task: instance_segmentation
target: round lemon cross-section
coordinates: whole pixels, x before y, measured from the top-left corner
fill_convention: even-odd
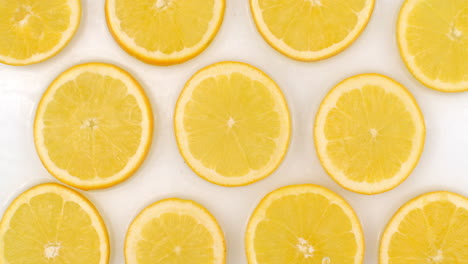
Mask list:
[[[459,92],[468,90],[468,45],[468,1],[464,0],[406,0],[401,9],[397,26],[397,38],[401,56],[407,67],[414,77],[428,87],[444,92]]]
[[[142,88],[133,77],[121,69],[113,65],[98,63],[90,63],[75,66],[61,74],[50,86],[44,94],[39,104],[36,115],[34,129],[34,138],[37,151],[42,162],[49,172],[58,179],[77,188],[86,189],[96,189],[112,186],[126,179],[135,172],[143,161],[149,149],[151,143],[153,126],[153,118],[150,104]]]
[[[84,197],[75,191],[64,186],[52,183],[46,183],[34,187],[19,195],[8,207],[0,222],[0,263],[54,263],[61,264],[65,263],[74,264],[82,263],[95,264],[105,264],[109,262],[110,248],[108,235],[105,224],[95,207]]]
[[[400,84],[385,76],[377,74],[362,74],[344,80],[331,90],[321,104],[316,118],[314,131],[315,145],[320,161],[326,170],[334,180],[345,188],[359,193],[368,194],[380,193],[394,188],[407,178],[416,165],[423,150],[425,135],[425,126],[422,114],[413,96]]]
[[[209,46],[219,29],[223,21],[225,6],[225,0],[139,0],[137,4],[132,0],[106,0],[106,7],[105,7],[107,22],[110,31],[120,46],[133,56],[145,62],[157,65],[171,65],[184,62],[198,55]]]
[[[251,10],[256,27],[265,40],[276,50],[293,59],[301,61],[314,61],[328,58],[337,54],[345,49],[355,41],[364,29],[370,19],[373,9],[376,0],[255,0],[250,0]]]
[[[171,198],[156,202],[143,210],[134,220],[131,224],[127,233],[125,241],[125,258],[127,264],[168,263],[226,264],[226,245],[223,233],[221,228],[212,214],[206,209],[197,203],[189,200],[184,200],[176,198]]]
[[[59,53],[70,41],[79,27],[81,16],[81,5],[80,0],[29,1],[17,0],[0,0],[0,63],[12,65],[28,65],[41,62]]]
[[[176,106],[174,119],[176,139],[181,153],[187,163],[199,176],[213,183],[225,186],[237,186],[249,184],[264,178],[273,172],[279,165],[285,156],[289,142],[291,125],[288,107],[284,97],[278,86],[264,73],[250,65],[237,62],[222,62],[207,67],[199,71],[188,81],[179,98]]]
[[[247,258],[249,264],[309,263],[326,264],[341,263],[354,264],[362,264],[364,255],[364,238],[362,228],[358,218],[348,203],[338,195],[327,189],[320,186],[308,184],[288,186],[275,190],[264,197],[250,217],[245,237],[245,247]]]
[[[389,222],[382,236],[380,245],[379,258],[379,264],[410,263],[426,263],[435,264],[468,263],[467,248],[468,228],[468,199],[460,195],[445,191],[439,191],[424,194],[408,202],[400,208]]]

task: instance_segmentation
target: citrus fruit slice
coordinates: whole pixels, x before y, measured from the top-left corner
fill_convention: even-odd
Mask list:
[[[112,34],[121,47],[133,56],[148,63],[159,65],[169,65],[184,62],[196,56],[206,49],[217,33],[221,25],[224,16],[225,0],[192,0],[188,1],[178,0],[140,0],[137,5],[133,0],[106,0],[106,14],[108,26]]]
[[[371,16],[374,5],[374,0],[250,0],[252,14],[258,30],[265,40],[274,48],[283,54],[293,59],[303,61],[314,61],[330,57],[342,51],[354,42],[366,26]]]
[[[423,150],[425,135],[425,126],[422,114],[413,96],[400,84],[386,76],[375,74],[362,74],[344,80],[331,90],[321,104],[316,118],[314,136],[317,153],[322,164],[329,174],[339,184],[349,190],[365,194],[372,194],[384,192],[392,189],[404,181],[415,167]]]
[[[448,192],[433,192],[417,197],[401,207],[388,224],[381,239],[380,252],[380,264],[409,264],[416,263],[439,264],[468,263],[468,199],[459,195]]]
[[[124,180],[134,173],[143,161],[149,149],[152,137],[153,121],[152,114],[149,102],[142,88],[128,73],[113,65],[94,63],[89,63],[75,66],[61,74],[50,86],[44,94],[40,102],[36,113],[34,129],[34,138],[37,151],[42,162],[49,172],[58,179],[77,188],[86,189],[93,189],[109,187]]]
[[[157,202],[149,206],[140,213],[135,219],[130,226],[126,237],[125,246],[125,258],[127,264],[166,263],[186,263],[209,264],[224,264],[226,259],[226,247],[223,233],[215,218],[202,206],[192,201],[173,198]]]
[[[428,87],[445,92],[456,92],[468,90],[468,45],[468,1],[464,0],[406,0],[401,9],[398,21],[397,32],[397,37],[401,55],[406,65],[415,78]]]
[[[78,193],[61,185],[49,183],[36,186],[28,190],[16,198],[7,209],[0,223],[0,263],[9,264],[29,263],[46,264],[50,263],[63,264],[80,264],[84,263],[95,264],[107,264],[109,260],[109,244],[107,231],[104,222],[96,209],[88,200]]]
[[[253,213],[248,224],[245,238],[247,259],[249,264],[315,263],[328,264],[332,263],[351,264],[359,264],[363,262],[364,248],[364,241],[362,229],[358,218],[348,203],[339,196],[327,189],[316,185],[304,184],[283,187],[270,193],[262,200]]]
[[[0,62],[12,65],[27,65],[37,63],[45,60],[55,55],[63,49],[71,39],[77,30],[80,23],[81,11],[81,7],[80,0],[29,1],[23,0],[0,0]]]
[[[265,74],[252,66],[237,62],[222,62],[207,67],[196,73],[186,84],[177,102],[175,113],[175,133],[180,152],[190,167],[201,177],[215,184],[226,186],[236,186],[249,184],[266,177],[276,169],[283,159],[287,151],[290,135],[290,117],[288,107],[284,97],[278,86]]]

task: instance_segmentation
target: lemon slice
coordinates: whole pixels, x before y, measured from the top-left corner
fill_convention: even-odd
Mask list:
[[[380,252],[380,264],[403,264],[416,263],[439,264],[468,263],[468,199],[459,195],[448,192],[433,192],[417,197],[401,207],[388,224],[381,239]]]
[[[344,80],[331,90],[321,104],[316,118],[314,135],[316,148],[321,163],[333,179],[346,189],[365,194],[372,194],[384,192],[392,189],[404,181],[415,167],[423,150],[425,135],[425,126],[422,114],[413,96],[400,84],[385,76],[376,74],[362,74]]]
[[[109,243],[107,231],[104,223],[97,210],[88,200],[78,193],[61,185],[49,183],[33,187],[17,197],[7,209],[0,223],[0,263],[9,264],[29,263],[42,264],[52,263],[61,264],[80,264],[84,263],[95,264],[107,264],[109,260]]]
[[[202,206],[192,201],[173,198],[157,202],[149,206],[140,213],[135,219],[130,226],[126,237],[125,246],[125,258],[127,264],[169,263],[225,264],[226,259],[226,249],[224,237],[222,231],[215,218]]]
[[[236,62],[222,62],[204,68],[194,75],[186,84],[177,102],[175,113],[175,133],[180,152],[190,167],[201,177],[215,184],[226,186],[236,186],[249,184],[266,177],[276,169],[283,159],[287,151],[290,135],[290,119],[288,107],[284,97],[278,86],[269,77],[259,70],[247,64]]]
[[[250,0],[252,14],[258,30],[266,41],[274,48],[283,54],[293,59],[303,61],[314,61],[330,57],[342,51],[354,42],[366,26],[371,16],[374,5],[374,0]]]
[[[406,0],[400,12],[397,29],[397,37],[401,55],[406,65],[413,75],[417,79],[425,85],[434,89],[445,92],[456,92],[468,90],[468,45],[468,1],[464,0]]]
[[[81,5],[79,0],[30,1],[18,0],[0,0],[0,62],[12,65],[27,65],[37,63],[45,60],[59,53],[67,44],[71,39],[77,30],[80,22],[81,12]]]
[[[336,194],[327,189],[316,185],[304,184],[283,187],[270,193],[262,200],[253,213],[248,224],[245,238],[247,259],[249,264],[313,263],[328,264],[336,263],[347,264],[362,264],[364,254],[364,239],[362,229],[358,218],[348,203]]]
[[[52,83],[43,96],[39,104],[35,118],[34,133],[34,138],[37,151],[42,162],[49,172],[58,179],[72,186],[83,189],[93,189],[109,187],[124,180],[134,173],[143,161],[149,149],[151,143],[153,126],[153,120],[149,102],[142,88],[128,73],[113,65],[94,63],[89,63],[75,66],[64,72]]]
[[[225,0],[139,0],[137,5],[133,0],[106,0],[106,14],[108,26],[116,41],[130,54],[148,63],[159,65],[170,65],[184,62],[196,56],[206,49],[220,28],[224,16]]]

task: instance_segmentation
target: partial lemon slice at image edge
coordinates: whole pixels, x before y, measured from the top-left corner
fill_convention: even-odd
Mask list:
[[[364,238],[362,228],[358,218],[354,211],[346,201],[332,191],[320,186],[308,184],[288,186],[275,190],[264,197],[253,213],[248,223],[245,240],[247,258],[249,264],[314,263],[329,264],[333,263],[350,264],[362,264],[364,255]]]
[[[362,74],[344,80],[331,90],[321,104],[316,117],[314,132],[315,145],[320,161],[330,176],[343,187],[352,191],[365,194],[374,194],[384,192],[394,188],[403,182],[410,174],[416,166],[424,147],[425,135],[425,125],[423,116],[414,98],[405,87],[388,77],[377,74]]]
[[[42,162],[49,172],[58,179],[72,186],[83,189],[95,189],[109,187],[125,180],[136,171],[146,156],[151,144],[153,125],[153,118],[150,103],[142,88],[135,79],[126,72],[113,65],[98,63],[90,63],[75,66],[61,74],[50,86],[44,94],[37,109],[34,127],[34,138],[37,151]]]
[[[468,199],[460,195],[443,191],[424,194],[410,201],[401,207],[388,224],[382,236],[380,247],[380,264],[436,263],[444,264],[459,263],[468,263]]]
[[[219,29],[223,21],[225,6],[225,0],[192,0],[188,1],[174,0],[139,0],[137,6],[133,0],[106,0],[106,13],[107,23],[110,31],[122,48],[135,57],[147,63],[159,65],[170,65],[184,62],[198,55],[209,46]]]
[[[201,177],[215,184],[226,186],[237,186],[249,184],[267,177],[278,167],[285,156],[288,148],[291,131],[291,124],[289,110],[285,99],[279,87],[264,73],[250,65],[237,62],[221,62],[207,67],[196,73],[186,84],[177,102],[174,120],[176,137],[179,149],[183,157],[192,170]]]
[[[258,30],[265,40],[276,50],[293,59],[303,61],[314,61],[324,59],[337,54],[345,49],[355,41],[364,29],[370,19],[374,6],[374,0],[250,0],[251,11]]]
[[[21,263],[35,263],[39,264],[58,263],[80,264],[84,263],[95,264],[107,264],[109,260],[109,241],[107,232],[104,222],[95,207],[82,195],[66,187],[57,184],[49,183],[35,186],[17,197],[6,210],[0,223],[0,263],[10,264]]]
[[[127,264],[166,263],[186,263],[209,264],[224,264],[226,261],[226,246],[223,233],[215,218],[202,206],[192,201],[174,198],[159,201],[145,208],[134,220],[130,226],[125,241],[125,258]]]
[[[406,65],[415,78],[425,85],[433,89],[445,92],[468,91],[468,1],[464,0],[406,0],[401,9],[398,21],[397,30],[397,38],[401,55]]]
[[[59,53],[68,43],[72,38],[79,27],[81,15],[81,4],[79,0],[30,1],[18,0],[0,0],[0,62],[11,65],[27,65],[41,62]]]

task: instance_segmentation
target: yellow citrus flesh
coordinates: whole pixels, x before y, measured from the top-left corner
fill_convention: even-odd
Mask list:
[[[60,180],[77,188],[88,189],[102,188],[114,185],[126,179],[139,167],[145,157],[150,145],[152,136],[153,120],[149,102],[142,88],[129,74],[113,65],[94,63],[75,66],[61,74],[49,87],[41,100],[36,114],[34,132],[36,148],[43,163],[50,173]]]
[[[0,263],[9,264],[20,264],[24,263],[47,264],[51,263],[62,264],[80,264],[84,263],[95,264],[107,264],[109,260],[109,242],[106,228],[103,221],[94,206],[85,198],[73,190],[57,184],[42,184],[28,190],[15,199],[6,211],[0,223]]]
[[[440,91],[449,92],[456,92],[468,90],[468,38],[468,1],[464,0],[406,0],[400,12],[397,30],[397,37],[401,55],[411,73],[421,82],[429,87]]]
[[[380,264],[418,264],[422,263],[433,264],[441,264],[468,263],[468,199],[459,195],[448,192],[433,192],[417,197],[400,208],[389,223],[382,237],[380,248]]]
[[[45,1],[29,0],[0,0],[0,62],[12,65],[26,65],[41,62],[57,54],[71,39],[79,26],[81,14],[81,7],[80,0],[49,0]]]
[[[397,186],[407,178],[416,165],[423,150],[425,135],[425,126],[422,114],[413,96],[400,84],[385,76],[374,74],[363,74],[346,79],[331,90],[322,103],[316,118],[314,135],[317,152],[323,166],[334,180],[345,188],[357,192],[367,194],[373,194],[387,191]]]
[[[258,30],[267,42],[278,51],[291,58],[303,61],[312,61],[327,58],[340,52],[350,45],[360,34],[364,29],[370,18],[373,10],[374,0],[250,0],[251,10]]]
[[[125,246],[125,256],[127,264],[191,263],[204,264],[224,264],[226,259],[226,248],[223,233],[215,218],[203,207],[197,203],[190,201],[173,198],[157,202],[143,210],[135,219],[130,226],[126,237]]]
[[[248,224],[245,240],[246,244],[246,252],[249,264],[319,263],[324,264],[336,263],[347,264],[359,264],[363,262],[364,246],[363,232],[358,218],[348,203],[336,194],[325,188],[315,185],[304,184],[284,187],[270,193],[262,200],[253,213]]]
[[[190,167],[200,176],[209,181],[220,185],[229,186],[245,185],[259,180],[267,176],[277,168],[284,157],[288,148],[290,133],[290,119],[288,107],[282,93],[279,88],[269,77],[259,70],[249,65],[237,62],[222,62],[207,67],[201,70],[188,81],[178,100],[175,112],[175,131],[180,152]]]
[[[130,54],[146,62],[158,65],[169,65],[184,62],[201,53],[210,43],[214,38],[223,20],[225,5],[225,0],[140,0],[137,5],[133,0],[106,0],[106,13],[109,29],[118,43]]]

